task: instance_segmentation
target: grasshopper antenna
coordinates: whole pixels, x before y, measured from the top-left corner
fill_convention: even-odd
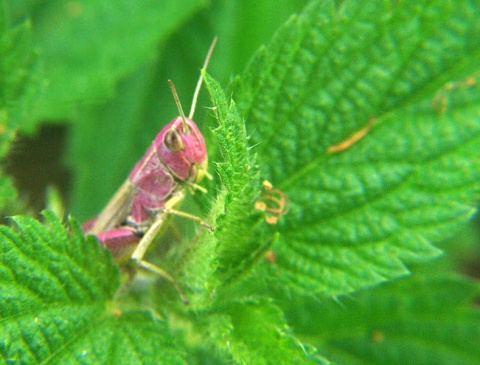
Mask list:
[[[198,96],[200,91],[203,79],[203,75],[200,75],[193,97],[191,109],[189,115],[189,119],[192,119],[194,114]],[[207,67],[216,44],[218,38],[215,36],[211,44],[206,57],[202,70],[206,70]]]
[[[177,106],[177,108],[180,114],[181,120],[182,118],[183,133],[187,133],[188,131],[188,126],[186,120],[180,101],[174,85],[172,81],[170,80],[168,80],[168,82],[172,91],[173,96]]]

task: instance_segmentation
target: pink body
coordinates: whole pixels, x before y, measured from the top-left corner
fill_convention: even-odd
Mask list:
[[[143,157],[134,167],[128,177],[131,187],[134,191],[131,196],[127,215],[118,217],[118,221],[114,228],[96,234],[99,240],[110,249],[115,258],[123,258],[131,254],[140,240],[146,228],[150,227],[152,218],[179,189],[183,189],[185,183],[194,183],[200,180],[206,172],[207,164],[207,153],[204,138],[193,120],[185,118],[186,126],[183,122],[181,117],[177,117],[162,128]],[[83,225],[83,229],[87,232],[93,227],[96,217]]]
[[[189,133],[182,133],[182,119],[178,117],[169,123],[160,131],[142,159],[134,167],[129,176],[130,181],[137,192],[132,205],[131,214],[131,220],[139,225],[151,217],[151,212],[163,207],[166,201],[182,182],[195,182],[203,176],[197,176],[200,169],[206,164],[207,156],[205,141],[196,124],[191,119],[186,119],[189,126]],[[165,143],[165,138],[168,132],[173,129],[177,130],[184,148],[175,152],[170,150]]]

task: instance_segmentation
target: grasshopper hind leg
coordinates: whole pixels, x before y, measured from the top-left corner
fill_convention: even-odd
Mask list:
[[[154,273],[170,282],[177,292],[183,304],[188,305],[189,303],[188,299],[185,296],[182,290],[176,281],[172,276],[162,269],[155,265],[143,260],[134,260],[136,264],[137,265],[142,268],[149,271]]]
[[[143,259],[144,254],[159,232],[165,222],[166,218],[165,214],[159,215],[157,219],[152,225],[142,238],[139,243],[132,255],[131,260],[138,266],[144,269],[154,273],[167,280],[173,285],[177,292],[182,302],[187,305],[189,303],[180,287],[173,277],[165,271],[157,266],[150,263],[144,260]]]
[[[143,236],[133,252],[131,259],[137,266],[154,273],[167,280],[173,285],[183,303],[188,304],[189,303],[180,287],[173,277],[161,268],[146,261],[143,258],[148,248],[156,238],[162,229],[167,219],[167,215],[177,215],[192,220],[212,231],[214,229],[200,218],[196,216],[173,209],[177,204],[183,200],[185,195],[183,191],[179,191],[168,200],[164,206],[160,207],[155,215],[155,219]]]

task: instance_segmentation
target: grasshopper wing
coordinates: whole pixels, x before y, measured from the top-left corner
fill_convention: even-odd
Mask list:
[[[127,179],[120,187],[96,219],[92,226],[88,231],[89,233],[96,234],[116,227],[125,221],[130,212],[133,200],[136,194],[136,190],[129,180]]]

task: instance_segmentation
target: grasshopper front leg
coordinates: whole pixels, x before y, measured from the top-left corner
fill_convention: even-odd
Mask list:
[[[159,267],[142,259],[146,251],[150,245],[155,239],[162,227],[166,220],[166,214],[159,214],[158,217],[140,241],[138,245],[131,256],[131,260],[138,266],[144,269],[152,272],[169,281],[174,287],[183,303],[187,305],[189,302],[186,298],[182,290],[173,277],[165,271]]]

